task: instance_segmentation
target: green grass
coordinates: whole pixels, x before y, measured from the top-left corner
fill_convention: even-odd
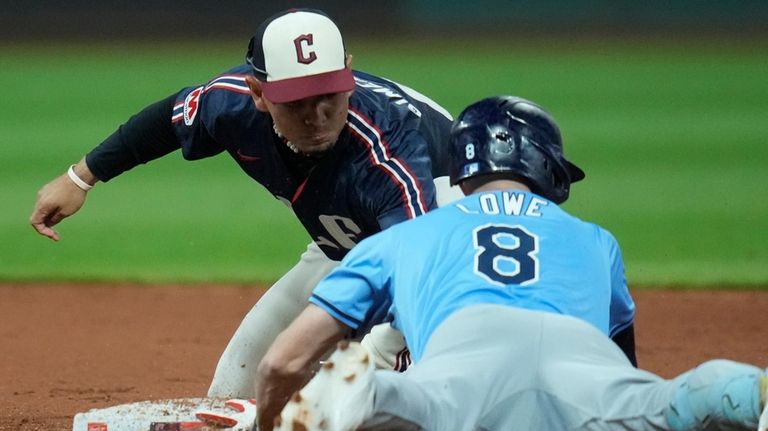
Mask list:
[[[495,44],[484,41],[428,41],[350,42],[356,68],[398,80],[434,98],[455,114],[472,101],[495,94],[515,94],[537,101],[551,111],[560,123],[569,157],[588,171],[586,181],[576,184],[566,208],[580,217],[600,223],[614,233],[622,245],[629,281],[635,284],[716,285],[768,285],[768,61],[765,55],[768,41],[710,41],[702,43],[649,40],[599,40],[563,41],[544,39]],[[274,280],[293,264],[309,239],[290,211],[251,181],[225,156],[189,163],[176,154],[143,166],[93,190],[81,213],[59,225],[62,241],[56,244],[36,235],[27,224],[37,189],[78,159],[136,110],[187,85],[200,83],[241,60],[244,46],[234,42],[190,45],[33,45],[0,47],[0,79],[4,84],[0,107],[0,197],[0,280],[132,280],[156,282],[241,282]]]

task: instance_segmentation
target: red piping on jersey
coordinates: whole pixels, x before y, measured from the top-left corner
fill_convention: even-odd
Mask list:
[[[350,108],[349,110],[353,115],[359,121],[376,135],[377,142],[373,142],[371,138],[362,134],[354,127],[349,127],[353,134],[359,137],[364,145],[369,149],[369,158],[374,166],[376,166],[383,170],[399,187],[402,193],[402,197],[408,211],[409,218],[413,218],[416,216],[414,202],[411,202],[411,197],[404,183],[410,181],[416,193],[416,204],[418,204],[422,213],[426,213],[428,208],[424,199],[424,193],[422,188],[418,179],[402,160],[396,157],[391,157],[387,142],[382,137],[382,131],[368,118],[357,110]],[[389,160],[407,175],[407,180],[399,177],[398,173],[390,171],[391,168],[385,164]],[[381,161],[377,159],[373,145],[377,145],[383,154],[385,160]]]
[[[366,116],[360,112],[352,108],[349,109],[360,118],[364,124],[366,124],[370,129],[374,131],[376,135],[379,139],[384,157],[387,160],[391,159],[391,157],[388,146],[387,142],[381,137],[384,135],[380,128],[370,119]]]
[[[428,212],[426,203],[423,197],[423,190],[418,180],[418,179],[408,167],[407,164],[403,163],[398,157],[392,158],[389,151],[388,144],[383,137],[384,134],[378,126],[370,119],[360,112],[352,108],[349,109],[355,114],[369,127],[375,131],[381,145],[382,150],[386,159],[392,160],[397,163],[400,168],[407,174],[413,183],[413,185],[416,190],[419,203],[423,213]]]
[[[415,211],[411,207],[408,197],[407,189],[397,177],[382,164],[376,161],[372,151],[369,151],[368,158],[372,165],[382,170],[385,174],[391,178],[393,182],[397,185],[401,192],[401,198],[405,205],[408,214],[407,215],[410,220],[416,217]],[[350,128],[354,135],[356,135],[367,148],[368,144],[365,137],[357,132],[354,128]]]
[[[408,176],[412,178],[414,186],[417,190],[417,198],[420,205],[423,213],[428,213],[428,207],[424,199],[424,193],[422,188],[417,178],[409,168],[407,164],[403,162],[399,157],[395,157],[390,160],[392,160],[399,165],[402,170],[406,172]]]
[[[235,93],[247,95],[251,95],[250,89],[245,82],[245,77],[248,75],[240,74],[224,74],[216,77],[207,83],[202,90],[201,94],[208,92],[210,90],[219,89],[229,91]],[[183,113],[172,115],[171,122],[175,123],[179,121],[183,118]],[[244,83],[241,85],[229,82],[217,82],[220,80],[227,80],[225,79],[240,81]],[[174,111],[184,106],[185,102],[183,101],[174,105],[173,110]]]
[[[308,176],[299,186],[291,199],[291,204],[295,203],[297,199],[298,199],[306,185],[309,178]]]
[[[212,83],[207,86],[203,92],[204,93],[210,90],[215,89],[221,89],[241,94],[245,94],[250,95],[251,93],[250,89],[246,87],[246,88],[241,87],[234,84],[228,83]]]
[[[394,369],[394,371],[402,372],[406,371],[411,363],[410,358],[410,352],[407,346],[403,348],[403,349],[396,354],[396,359]]]
[[[246,75],[242,74],[224,74],[226,75],[221,75],[211,80],[204,88],[203,93],[204,93],[211,89],[221,89],[241,94],[251,94],[250,89],[245,82]],[[242,85],[229,82],[219,82],[224,80],[228,80],[243,81]]]

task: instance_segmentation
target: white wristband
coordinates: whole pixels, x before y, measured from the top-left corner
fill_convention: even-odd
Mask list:
[[[71,165],[67,172],[69,178],[81,189],[85,191],[89,191],[93,186],[82,180],[74,171],[75,165]]]

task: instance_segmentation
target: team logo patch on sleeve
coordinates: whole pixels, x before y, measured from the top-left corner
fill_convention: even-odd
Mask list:
[[[183,107],[183,118],[185,125],[190,126],[194,121],[199,109],[199,98],[203,91],[204,87],[202,86],[195,89],[186,96]]]

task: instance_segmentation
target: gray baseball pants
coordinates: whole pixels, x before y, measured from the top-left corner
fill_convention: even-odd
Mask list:
[[[589,324],[575,318],[496,305],[477,305],[458,311],[441,324],[429,340],[422,359],[402,374],[380,370],[374,373],[375,400],[373,410],[363,429],[373,430],[606,430],[733,429],[755,429],[760,414],[756,381],[763,371],[758,368],[729,361],[711,361],[673,380],[666,380],[652,373],[634,368],[619,348],[607,337]],[[758,412],[748,412],[748,421],[729,427],[711,421],[705,427],[691,414],[683,412],[677,428],[670,426],[667,419],[672,401],[690,395],[690,386],[719,391],[719,383],[736,375],[750,379],[752,386],[739,392]]]

